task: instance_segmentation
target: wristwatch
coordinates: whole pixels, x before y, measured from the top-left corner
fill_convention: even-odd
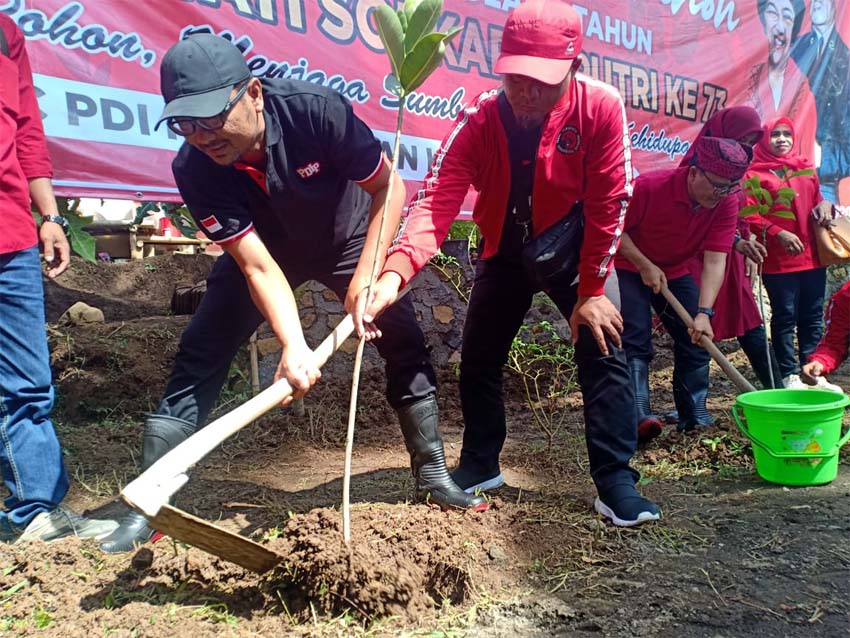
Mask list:
[[[697,314],[701,313],[706,315],[710,318],[711,318],[715,315],[715,311],[711,308],[705,307],[698,307]]]
[[[63,230],[67,235],[69,228],[69,223],[66,218],[60,215],[44,215],[41,219],[41,223],[48,222],[52,222],[58,224]]]

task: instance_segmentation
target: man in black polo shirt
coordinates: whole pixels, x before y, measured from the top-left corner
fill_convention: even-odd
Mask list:
[[[265,318],[283,347],[276,378],[286,378],[295,390],[294,398],[301,396],[321,377],[304,339],[292,289],[309,279],[319,280],[339,295],[349,313],[362,302],[377,243],[381,214],[391,178],[397,180],[378,254],[383,258],[397,228],[405,198],[404,183],[392,173],[378,141],[340,94],[308,82],[253,78],[239,49],[221,37],[200,33],[175,44],[161,61],[161,89],[167,105],[160,120],[186,139],[172,166],[180,193],[200,228],[226,250],[209,275],[206,295],[182,337],[173,370],[157,412],[146,420],[142,456],[143,470],[202,426],[217,398],[235,352]],[[357,325],[358,333],[383,337],[375,342],[386,363],[388,401],[397,411],[417,485],[417,494],[445,507],[487,509],[485,499],[460,491],[448,474],[437,424],[436,379],[410,299],[403,299],[370,325]],[[128,551],[153,534],[142,516],[132,512],[102,545],[106,552]]]

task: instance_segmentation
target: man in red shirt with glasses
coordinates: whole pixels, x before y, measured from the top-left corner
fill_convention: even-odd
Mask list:
[[[636,181],[633,197],[629,206],[617,261],[624,327],[623,342],[635,391],[639,437],[645,440],[660,431],[661,421],[650,412],[648,368],[653,355],[651,313],[653,307],[674,340],[673,394],[679,417],[678,430],[687,431],[714,423],[706,408],[710,356],[698,343],[703,335],[712,338],[711,318],[714,312],[712,307],[723,282],[727,256],[733,244],[737,222],[740,182],[750,163],[752,151],[733,140],[704,137],[697,142],[690,166],[644,173]],[[666,285],[694,318],[694,327],[690,331],[659,293]],[[704,254],[701,280],[698,285],[689,273],[688,261],[702,250]]]
[[[222,37],[198,33],[174,45],[163,58],[160,83],[166,106],[160,120],[186,139],[171,167],[180,193],[200,228],[226,250],[209,275],[205,297],[184,334],[163,398],[155,414],[147,418],[143,441],[142,470],[203,426],[220,391],[235,353],[262,321],[267,321],[283,348],[276,378],[286,378],[295,390],[293,399],[303,395],[321,376],[303,336],[293,290],[307,280],[319,280],[338,295],[351,313],[366,288],[378,241],[380,218],[391,179],[397,180],[378,254],[383,257],[397,228],[406,192],[399,175],[393,175],[378,140],[341,94],[312,83],[294,80],[254,78],[240,50]],[[397,413],[416,480],[416,495],[444,507],[479,510],[488,508],[485,498],[461,491],[449,477],[437,423],[436,376],[410,298],[406,298],[369,327],[356,320],[358,332],[385,335],[375,343],[386,363],[387,399]],[[130,512],[116,532],[101,544],[106,552],[128,551],[153,535],[143,516]]]

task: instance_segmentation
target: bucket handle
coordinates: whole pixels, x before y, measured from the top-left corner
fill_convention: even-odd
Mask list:
[[[737,404],[733,404],[731,410],[732,415],[736,424],[745,436],[773,457],[783,459],[820,458],[828,458],[836,455],[841,447],[850,440],[850,428],[839,440],[830,452],[812,453],[779,453],[775,452],[751,433],[746,426],[746,418],[738,413],[739,407]]]

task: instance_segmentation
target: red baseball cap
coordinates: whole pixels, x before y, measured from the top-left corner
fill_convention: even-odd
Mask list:
[[[582,40],[581,19],[571,4],[562,0],[527,0],[512,11],[508,18],[502,35],[501,52],[493,71],[500,74],[516,74],[526,76],[550,85],[558,84],[565,78],[571,67],[573,61],[581,52]]]

